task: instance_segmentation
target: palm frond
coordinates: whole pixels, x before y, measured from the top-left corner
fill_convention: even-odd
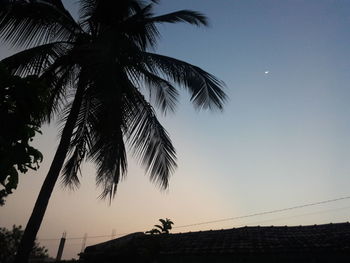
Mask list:
[[[51,43],[37,46],[17,53],[4,59],[1,61],[7,68],[11,73],[22,76],[31,75],[39,75],[58,58],[65,55],[68,50],[68,45],[64,42],[55,42]]]
[[[52,4],[48,1],[6,1],[0,3],[0,37],[6,42],[15,47],[29,47],[64,40],[64,41],[73,40],[77,32],[82,31],[79,26],[69,14],[69,12],[63,10],[56,5]]]
[[[6,58],[1,61],[8,69],[13,74],[22,76],[33,75],[39,75],[40,79],[44,81],[48,89],[49,94],[47,104],[49,109],[47,112],[46,120],[50,121],[55,113],[60,112],[61,106],[65,104],[66,100],[67,87],[73,87],[77,77],[76,72],[76,68],[72,62],[66,44],[59,42],[55,42],[28,49]]]
[[[115,196],[118,184],[122,177],[126,174],[127,166],[127,158],[121,129],[120,127],[108,128],[106,124],[106,119],[100,119],[98,124],[100,128],[105,130],[104,132],[94,132],[92,140],[92,147],[89,153],[90,158],[95,162],[97,169],[96,182],[98,186],[102,187],[102,192],[100,196],[103,199],[107,197],[111,200]],[[110,132],[105,132],[107,128]]]
[[[117,30],[122,32],[126,35],[138,45],[142,50],[146,50],[147,47],[154,47],[160,35],[158,30],[154,23],[149,23],[145,22],[148,18],[152,16],[151,10],[154,5],[150,4],[139,10],[133,15],[129,17],[123,21],[119,24]]]
[[[76,84],[79,77],[78,71],[78,67],[71,62],[71,58],[69,54],[57,58],[49,67],[45,69],[45,72],[41,75],[41,79],[45,82],[50,92],[50,98],[47,103],[51,106],[47,116],[47,121],[50,121],[55,114],[62,112],[62,107],[67,104],[69,100],[68,95],[69,91],[74,88]],[[68,107],[69,110],[69,104]]]
[[[164,226],[158,225],[154,225],[154,226],[162,231],[164,230],[163,227]]]
[[[100,196],[103,199],[108,197],[110,201],[115,196],[118,184],[127,171],[127,159],[123,136],[123,130],[125,126],[122,112],[123,108],[121,104],[120,87],[118,87],[118,81],[114,79],[105,79],[103,75],[97,79],[95,83],[91,84],[91,89],[94,93],[93,96],[97,101],[94,108],[93,114],[89,117],[91,141],[91,146],[87,157],[94,162],[97,168],[96,183],[102,188],[102,192]]]
[[[145,84],[148,89],[150,93],[150,97],[155,101],[155,105],[161,109],[165,115],[168,111],[174,112],[176,107],[178,92],[174,86],[169,82],[154,74],[150,72],[146,71],[140,71],[141,74],[143,74]]]
[[[61,182],[62,185],[71,189],[74,190],[80,186],[80,181],[78,176],[78,172],[80,172],[80,168],[81,164],[84,159],[86,151],[85,145],[81,144],[78,144],[75,148],[74,152],[69,156],[67,161],[66,162],[62,171]]]
[[[66,162],[62,173],[61,180],[62,185],[71,189],[75,189],[79,187],[80,181],[78,175],[79,171],[81,174],[80,168],[88,150],[91,149],[92,142],[91,137],[91,119],[93,115],[96,105],[94,105],[93,99],[87,94],[85,94],[77,119],[76,123],[76,127],[73,134],[69,150],[69,156]]]
[[[127,122],[125,135],[132,149],[134,156],[140,159],[142,164],[146,169],[151,181],[157,183],[162,189],[167,189],[170,176],[174,171],[176,167],[176,153],[167,132],[159,122],[151,105],[145,100],[143,96],[138,90],[134,90],[132,97],[127,97],[127,105],[129,108],[129,117]]]
[[[202,14],[198,12],[190,10],[183,10],[175,12],[159,16],[157,16],[145,19],[145,22],[152,23],[170,23],[183,22],[199,26],[202,25],[206,26],[208,25],[208,21],[205,15]]]
[[[96,8],[97,2],[96,0],[81,0],[80,3],[79,16],[81,21],[84,21],[89,19],[93,14]]]
[[[182,61],[169,57],[148,52],[144,52],[140,54],[142,60],[151,72],[161,72],[170,80],[187,88],[191,94],[191,100],[198,109],[223,109],[223,105],[226,99],[226,95],[222,89],[224,87],[224,83],[216,78],[216,77],[198,67]]]
[[[80,3],[81,7],[79,11],[79,14],[82,21],[85,22],[89,20],[95,23],[110,24],[108,25],[114,24],[121,21],[137,12],[145,6],[144,2],[139,0],[125,0],[121,1],[109,0],[81,0]]]

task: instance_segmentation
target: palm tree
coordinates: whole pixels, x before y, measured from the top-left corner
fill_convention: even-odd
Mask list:
[[[2,61],[12,73],[23,76],[36,74],[45,81],[50,93],[48,121],[58,112],[65,123],[59,144],[27,225],[17,255],[16,262],[26,262],[43,218],[53,189],[62,169],[62,181],[67,187],[75,188],[79,186],[78,172],[83,161],[93,161],[97,167],[96,183],[102,187],[101,198],[113,199],[119,181],[127,173],[126,143],[132,150],[135,157],[140,159],[151,181],[167,189],[169,177],[176,167],[176,153],[167,133],[157,119],[152,103],[165,112],[174,111],[178,95],[175,85],[186,88],[191,93],[191,100],[198,109],[222,109],[226,96],[222,89],[223,83],[215,77],[198,67],[179,60],[151,52],[154,48],[159,36],[156,24],[183,22],[195,25],[207,25],[206,17],[196,11],[184,10],[156,17],[152,12],[153,5],[159,1],[123,0],[80,0],[80,17],[78,23],[65,8],[60,0],[0,0],[0,37],[14,47],[20,47],[24,50]]]
[[[149,231],[147,231],[144,233],[153,235],[158,234],[169,234],[169,230],[173,229],[172,228],[173,223],[174,224],[170,219],[166,218],[167,219],[159,219],[159,220],[161,223],[161,225],[154,225],[155,228],[154,228]]]

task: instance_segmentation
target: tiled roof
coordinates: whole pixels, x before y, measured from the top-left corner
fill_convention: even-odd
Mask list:
[[[107,252],[118,253],[118,251],[125,251],[125,247],[140,247],[145,246],[153,240],[159,244],[159,253],[165,255],[170,255],[227,254],[246,254],[306,252],[314,251],[350,253],[350,223],[337,223],[332,224],[305,226],[297,226],[289,227],[285,226],[257,227],[245,227],[222,230],[215,230],[152,236],[141,233],[137,233],[86,248],[85,254]]]

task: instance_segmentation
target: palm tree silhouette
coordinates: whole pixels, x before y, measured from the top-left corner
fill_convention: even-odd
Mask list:
[[[144,233],[153,235],[158,234],[169,234],[169,230],[173,229],[172,228],[173,223],[174,224],[170,219],[166,218],[167,219],[159,219],[159,220],[161,223],[161,225],[153,225],[156,227],[150,230],[151,231],[147,231]]]
[[[155,17],[151,10],[158,1],[124,0],[80,0],[80,15],[79,22],[75,21],[60,0],[0,0],[0,37],[14,47],[20,47],[24,50],[2,61],[12,73],[24,76],[31,74],[37,75],[47,83],[50,94],[48,120],[58,113],[65,122],[58,147],[26,228],[17,255],[16,262],[26,262],[47,207],[52,191],[63,167],[62,180],[65,185],[72,188],[79,186],[78,172],[81,164],[84,160],[95,162],[97,169],[96,182],[102,189],[101,198],[113,199],[119,181],[127,173],[127,163],[125,147],[125,141],[150,175],[150,180],[158,184],[163,188],[167,188],[169,177],[176,167],[176,153],[167,133],[157,119],[152,102],[164,113],[174,110],[178,94],[175,84],[189,90],[193,104],[200,109],[222,109],[226,96],[222,89],[223,83],[212,75],[195,66],[179,60],[150,52],[154,48],[159,36],[156,24],[183,22],[195,25],[207,25],[206,16],[194,11],[184,10]],[[144,97],[149,94],[151,102]]]

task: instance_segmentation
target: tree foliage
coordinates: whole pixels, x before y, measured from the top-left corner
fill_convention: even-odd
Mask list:
[[[0,5],[0,39],[14,47],[20,47],[22,51],[2,61],[10,72],[21,76],[36,75],[46,83],[49,96],[47,119],[51,119],[58,112],[64,125],[59,145],[25,231],[16,261],[20,263],[26,260],[29,250],[41,223],[52,192],[61,171],[63,185],[73,188],[79,187],[79,173],[82,162],[91,161],[96,165],[96,183],[103,189],[100,197],[112,199],[115,195],[118,184],[127,173],[127,148],[140,161],[152,181],[164,189],[168,187],[170,178],[176,167],[176,152],[167,132],[158,120],[154,106],[159,108],[164,114],[174,111],[178,100],[178,87],[189,91],[191,101],[197,109],[222,110],[226,97],[223,89],[224,83],[211,74],[196,66],[177,59],[154,53],[160,35],[158,29],[159,23],[173,23],[182,22],[198,26],[207,24],[206,16],[191,10],[182,10],[163,15],[155,15],[153,9],[158,0],[78,0],[80,17],[77,22],[59,0],[1,0]]]
[[[174,224],[170,219],[166,218],[167,219],[159,219],[159,220],[161,223],[161,225],[153,225],[156,227],[150,230],[151,231],[146,231],[147,234],[155,235],[158,234],[169,234],[169,232],[172,228],[173,223]]]
[[[0,130],[0,183],[4,188],[0,190],[0,205],[4,204],[4,199],[7,195],[12,193],[12,190],[17,188],[19,173],[25,173],[30,169],[36,170],[43,158],[42,154],[36,149],[29,145],[36,133],[40,133],[40,127],[45,114],[45,85],[34,76],[29,76],[22,78],[18,76],[11,76],[4,66],[0,64],[0,122],[2,126]]]
[[[11,45],[25,48],[25,50],[3,60],[11,72],[24,76],[35,73],[48,83],[51,97],[48,118],[59,111],[64,122],[68,118],[72,105],[67,96],[76,94],[78,89],[82,89],[82,100],[72,136],[68,157],[63,172],[63,184],[72,188],[79,186],[78,172],[82,163],[87,160],[93,161],[97,168],[96,182],[102,189],[101,198],[114,197],[118,182],[126,175],[127,167],[126,143],[130,147],[131,151],[145,168],[151,180],[164,189],[168,186],[169,178],[176,167],[176,153],[168,134],[157,118],[153,105],[165,113],[174,111],[178,98],[177,86],[187,89],[195,106],[200,109],[222,109],[226,96],[222,89],[224,84],[214,76],[198,67],[177,59],[153,53],[159,37],[158,24],[182,22],[198,26],[207,24],[207,18],[198,12],[190,10],[182,10],[158,16],[153,13],[154,5],[160,1],[121,0],[80,0],[80,17],[78,23],[64,7],[60,0],[4,1],[0,9],[0,37]]]
[[[13,225],[11,230],[4,228],[0,228],[0,263],[12,263],[14,259],[15,255],[23,233],[21,226]],[[36,241],[31,253],[31,258],[39,259],[43,259],[48,257],[48,250],[37,242]]]

